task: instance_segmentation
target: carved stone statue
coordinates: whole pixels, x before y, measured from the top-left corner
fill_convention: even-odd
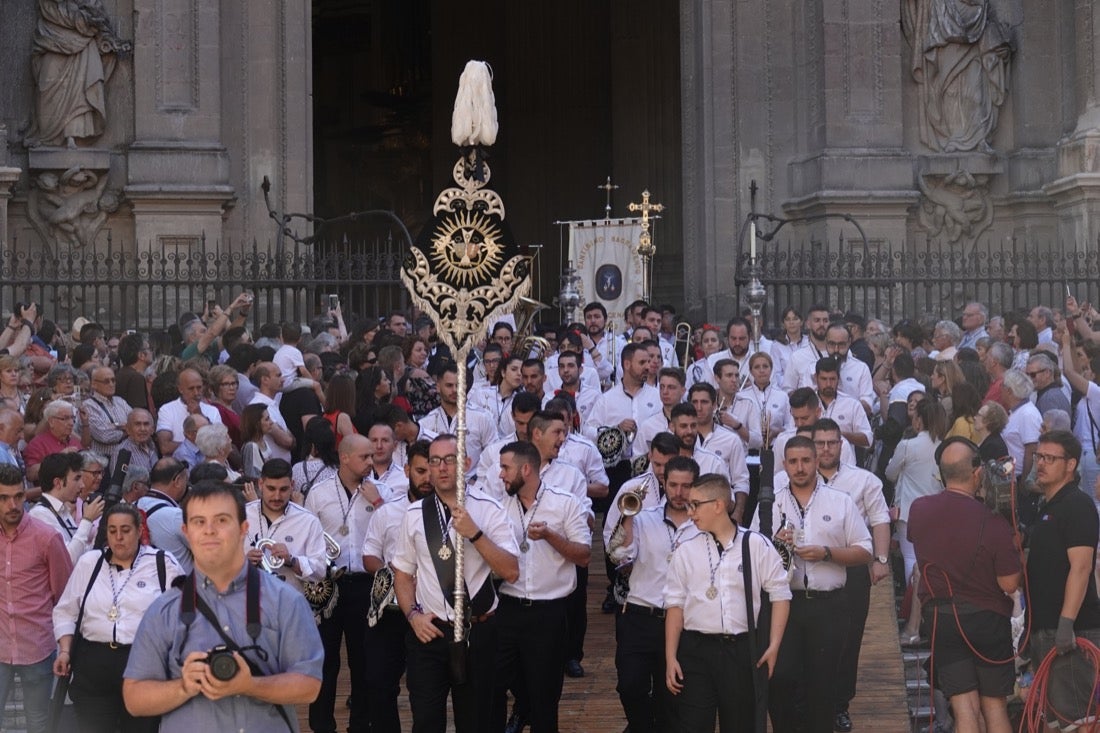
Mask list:
[[[28,219],[56,255],[76,248],[93,246],[96,236],[110,214],[118,210],[121,198],[117,191],[106,189],[107,181],[106,170],[99,173],[77,167],[62,172],[46,171],[33,176],[28,197]]]
[[[111,26],[100,0],[38,0],[39,17],[33,41],[32,67],[36,88],[36,126],[28,138],[28,144],[76,146],[76,140],[93,140],[104,132],[107,118],[105,84],[113,72],[118,55],[131,51],[131,44],[118,38]]]
[[[921,142],[936,152],[990,151],[989,140],[997,124],[999,109],[1004,101],[1008,86],[1009,63],[1012,50],[1008,29],[995,18],[989,0],[902,0],[902,17],[903,31],[912,49],[911,72],[919,88],[919,128]]]
[[[932,237],[943,236],[950,244],[962,244],[965,252],[992,223],[994,210],[988,189],[988,175],[973,175],[965,170],[946,175],[925,174],[917,178],[922,193],[919,212],[919,221]]]

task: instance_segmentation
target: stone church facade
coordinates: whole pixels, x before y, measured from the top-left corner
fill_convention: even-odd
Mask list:
[[[681,0],[673,12],[668,2],[609,0],[603,20],[636,15],[640,6],[663,8],[677,21],[655,31],[639,24],[643,56],[649,32],[673,34],[662,80],[641,81],[634,65],[609,71],[610,85],[631,80],[652,95],[646,105],[678,109],[678,137],[656,136],[661,155],[614,154],[630,172],[627,198],[648,186],[670,211],[658,240],[657,272],[683,272],[677,283],[657,288],[658,298],[677,299],[693,317],[717,318],[734,310],[736,236],[749,211],[749,182],[758,182],[756,210],[792,218],[848,213],[860,221],[873,247],[913,248],[934,240],[965,251],[1014,237],[1092,251],[1100,236],[1100,0]],[[115,246],[185,246],[202,236],[228,243],[268,242],[276,235],[259,187],[265,175],[274,182],[272,206],[279,211],[315,211],[313,83],[315,0],[5,0],[0,6],[0,246],[58,253],[102,246],[109,231]],[[844,221],[818,218],[790,230],[811,240],[832,241],[846,234]],[[584,218],[543,199],[530,239],[552,240],[552,218]],[[510,22],[532,33],[545,33],[541,8],[508,8]],[[422,185],[428,196],[445,181],[454,154],[433,142],[435,179]],[[594,189],[612,164],[602,161],[585,170]],[[440,69],[439,89],[452,88],[458,74]],[[659,84],[679,90],[678,101],[652,94]],[[451,11],[448,3],[428,2],[437,20]],[[571,31],[559,28],[549,40],[559,47]],[[608,113],[617,131],[633,124]],[[432,114],[445,139],[445,113]],[[587,4],[566,2],[578,14]],[[328,0],[349,7],[359,0]],[[522,191],[505,200],[525,202]]]

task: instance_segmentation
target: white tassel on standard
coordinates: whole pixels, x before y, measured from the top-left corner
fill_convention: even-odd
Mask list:
[[[490,146],[495,143],[499,129],[492,85],[492,69],[485,61],[469,60],[460,77],[452,118],[451,136],[455,145],[460,147],[481,146]]]

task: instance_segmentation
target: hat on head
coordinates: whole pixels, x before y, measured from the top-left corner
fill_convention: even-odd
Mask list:
[[[79,341],[81,332],[84,326],[92,322],[88,319],[82,316],[76,319],[72,324],[71,333],[72,339],[75,341]]]

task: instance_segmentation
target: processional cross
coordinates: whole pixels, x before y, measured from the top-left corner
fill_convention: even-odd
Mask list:
[[[597,189],[604,190],[606,194],[605,211],[605,221],[610,220],[611,208],[611,195],[612,191],[618,189],[620,186],[612,184],[612,180],[610,176],[608,176],[605,184],[596,187]]]
[[[648,302],[650,298],[650,267],[652,258],[655,254],[655,250],[650,233],[650,212],[662,212],[665,207],[661,204],[650,204],[650,191],[644,190],[642,196],[642,203],[638,204],[631,202],[628,209],[633,212],[641,211],[641,227],[642,231],[638,243],[637,252],[642,260],[642,273],[643,291],[642,298]]]

